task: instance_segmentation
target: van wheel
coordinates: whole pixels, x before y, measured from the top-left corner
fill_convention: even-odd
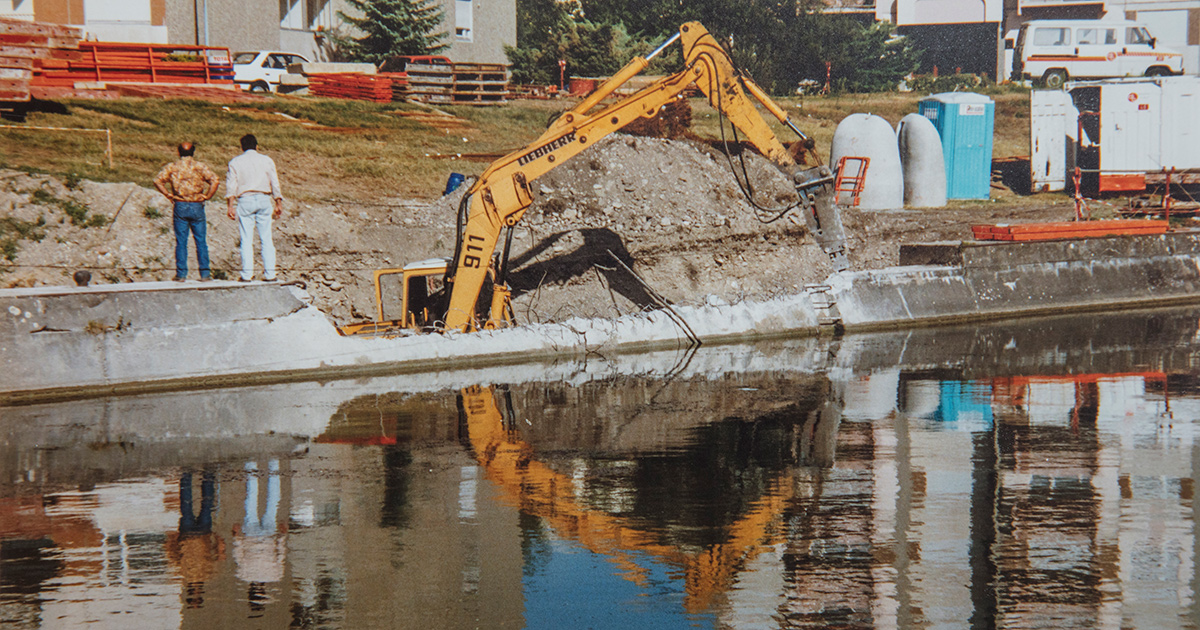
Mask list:
[[[1149,77],[1164,76],[1172,76],[1172,73],[1169,68],[1158,66],[1147,68],[1145,76]]]
[[[1045,87],[1051,89],[1062,89],[1068,78],[1068,73],[1062,69],[1050,69],[1043,75],[1042,82]]]
[[[253,92],[262,93],[270,92],[270,87],[266,82],[262,81],[256,81],[249,86],[249,91]]]

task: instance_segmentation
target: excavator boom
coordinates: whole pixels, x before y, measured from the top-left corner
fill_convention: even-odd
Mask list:
[[[756,100],[782,122],[795,130],[787,116],[759,87],[737,73],[724,49],[699,23],[683,24],[679,36],[684,50],[685,68],[661,79],[630,96],[593,112],[605,99],[648,65],[650,56],[636,58],[574,108],[561,115],[535,142],[492,163],[469,190],[459,217],[460,235],[446,274],[447,299],[443,329],[463,331],[501,326],[511,321],[505,277],[508,242],[504,248],[501,269],[490,269],[495,275],[492,301],[486,317],[477,319],[478,303],[501,232],[517,224],[533,201],[531,185],[534,180],[636,119],[652,116],[694,83],[708,98],[709,102],[745,135],[748,142],[796,182],[801,207],[809,226],[836,266],[845,269],[840,222],[832,201],[832,176],[825,167],[797,171],[795,161],[753,105]]]

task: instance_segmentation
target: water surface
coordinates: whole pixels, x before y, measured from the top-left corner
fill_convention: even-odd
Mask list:
[[[1200,461],[1194,438],[1200,409],[1199,310],[1171,309],[825,339],[805,339],[635,357],[590,358],[588,365],[365,379],[92,400],[0,408],[0,625],[15,628],[104,628],[563,628],[1197,628],[1195,482]]]

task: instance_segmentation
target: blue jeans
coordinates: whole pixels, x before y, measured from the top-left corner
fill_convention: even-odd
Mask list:
[[[254,273],[253,238],[256,227],[260,240],[265,279],[274,279],[276,275],[276,253],[273,243],[271,231],[274,201],[268,194],[248,193],[237,199],[236,206],[236,214],[239,222],[240,248],[242,262],[241,279],[252,280]]]
[[[179,530],[181,534],[211,533],[212,529],[212,516],[215,500],[215,475],[210,472],[202,472],[201,489],[201,500],[200,511],[198,515],[194,512],[192,478],[192,473],[184,472],[180,480],[180,506],[181,516],[179,526]]]
[[[191,232],[195,241],[200,276],[205,279],[211,276],[208,250],[206,240],[206,229],[205,208],[203,202],[182,202],[176,201],[174,205],[174,229],[176,240],[175,254],[176,270],[176,278],[186,278],[188,270],[187,260],[188,254],[188,233]]]

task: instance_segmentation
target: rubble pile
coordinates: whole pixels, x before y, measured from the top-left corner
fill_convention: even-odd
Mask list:
[[[630,238],[643,233],[675,232],[681,229],[734,228],[751,229],[759,220],[734,176],[742,178],[743,159],[754,201],[766,210],[758,212],[769,219],[795,200],[788,178],[758,154],[749,151],[731,158],[704,143],[615,134],[605,138],[533,183],[535,200],[522,219],[522,225],[547,230],[607,228]],[[435,215],[453,216],[463,189],[436,202],[430,210]]]

